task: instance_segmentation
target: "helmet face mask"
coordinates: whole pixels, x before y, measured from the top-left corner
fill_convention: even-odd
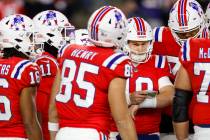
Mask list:
[[[72,42],[79,45],[88,46],[92,46],[93,44],[89,41],[88,30],[86,29],[77,29],[79,30],[75,30],[75,42]]]
[[[193,29],[190,31],[183,32],[175,31],[172,33],[174,37],[175,36],[177,38],[179,38],[179,43],[180,41],[182,45],[184,41],[185,42],[188,38],[193,37],[191,38],[195,38],[199,37],[200,33],[200,28],[202,27],[195,27],[197,28]]]
[[[51,10],[47,10],[37,14],[33,19],[34,23],[35,23],[36,31],[35,31],[37,35],[35,35],[35,39],[36,43],[49,43],[49,45],[54,47],[58,49],[62,46],[67,44],[68,43],[72,40],[74,40],[74,32],[75,28],[69,22],[66,16],[61,13],[57,11]]]
[[[129,55],[132,61],[133,62],[138,64],[139,63],[144,63],[148,61],[151,55],[151,54],[153,47],[153,32],[151,26],[142,18],[137,17],[133,17],[133,18],[128,19],[128,24],[127,29],[128,31],[126,39],[127,44],[129,51]]]
[[[19,14],[15,14],[4,18],[0,21],[0,46],[2,46],[4,48],[13,48],[22,53],[28,57],[30,57],[31,51],[34,45],[34,25],[32,20],[28,17],[24,15]]]
[[[41,56],[44,51],[44,44],[42,43],[34,43],[34,46],[29,50],[31,51],[30,58],[34,60],[35,59]]]
[[[75,39],[75,35],[74,31],[75,33],[75,28],[72,26],[68,26],[64,27],[60,27],[62,28],[61,33],[63,37],[63,39],[67,41],[67,42],[71,42],[70,41]]]
[[[190,37],[194,37],[196,38],[200,36],[205,26],[205,22],[204,13],[200,5],[197,1],[193,0],[178,0],[171,9],[170,12],[169,16],[168,25],[172,32],[172,34],[177,42],[181,44],[184,41]],[[193,36],[188,36],[191,34]]]
[[[123,12],[119,9],[115,7],[109,6],[105,6],[97,10],[93,13],[89,19],[88,24],[88,32],[90,40],[92,43],[98,46],[105,47],[115,47],[118,49],[120,49],[124,44],[124,40],[126,36],[126,20],[127,20]]]

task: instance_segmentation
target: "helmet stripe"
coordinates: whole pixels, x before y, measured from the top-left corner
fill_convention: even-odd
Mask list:
[[[109,6],[106,6],[100,10],[99,11],[94,18],[94,19],[91,25],[91,38],[95,39],[93,40],[98,40],[97,32],[99,31],[97,31],[98,29],[97,30],[98,26],[97,23],[102,20],[102,19],[106,13],[112,9],[114,9]]]
[[[184,18],[184,22],[185,26],[188,26],[187,21],[187,13],[186,15],[187,11],[187,0],[184,0],[184,15],[183,13]]]
[[[137,30],[137,35],[145,35],[145,27],[143,19],[138,17],[134,17],[134,20],[136,24]]]
[[[96,22],[100,22],[103,18],[110,10],[115,9],[113,7],[108,9],[98,18],[100,19]],[[97,23],[96,25],[96,40],[98,40],[98,29],[99,25]],[[113,22],[113,21],[112,20],[112,22]]]
[[[181,16],[180,9],[181,5],[180,7],[181,3],[181,0],[180,0],[178,6],[178,18],[179,26],[181,26],[181,19],[180,14]]]
[[[145,25],[143,19],[141,18],[137,18],[140,24],[141,34],[141,35],[145,35],[146,31],[145,29]]]
[[[136,24],[137,30],[137,35],[140,35],[140,26],[138,21],[136,17],[134,17],[134,20]]]
[[[186,12],[187,0],[180,0],[178,6],[178,16],[179,26],[187,26],[187,21]]]
[[[98,16],[102,11],[103,13],[103,10],[107,8],[107,6],[105,7],[100,9],[99,11],[94,18],[91,24],[91,38],[95,39],[94,38],[96,37],[94,37],[94,33],[95,27],[94,29],[95,22]]]
[[[184,26],[184,16],[183,18],[184,10],[183,12],[184,8],[183,5],[184,7],[183,1],[185,0],[181,0],[181,4],[180,9],[181,7],[180,11],[181,9],[181,16],[180,14],[181,20],[181,25]]]

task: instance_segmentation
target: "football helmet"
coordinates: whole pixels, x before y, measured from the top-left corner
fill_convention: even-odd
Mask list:
[[[79,45],[88,46],[90,46],[94,44],[90,43],[88,34],[88,30],[86,29],[77,29],[79,30],[75,30],[75,43]]]
[[[29,57],[30,57],[31,53],[33,53],[34,49],[33,38],[34,29],[34,25],[32,19],[31,19],[25,15],[19,14],[15,14],[4,18],[0,21],[0,44],[1,48],[14,48],[18,51],[24,54]]]
[[[142,18],[137,17],[133,17],[129,19],[128,20],[127,29],[128,31],[126,39],[127,43],[129,42],[127,41],[133,41],[148,42],[148,46],[146,46],[147,48],[145,52],[138,52],[134,50],[131,49],[128,44],[129,50],[129,54],[132,61],[136,63],[143,63],[147,61],[150,58],[153,47],[153,32],[151,27],[147,21],[146,21]]]
[[[206,22],[209,30],[210,32],[210,1],[209,3],[206,10],[205,14],[206,18]]]
[[[171,30],[174,37],[176,41],[182,44],[184,42],[182,41],[186,41],[189,37],[191,37],[197,38],[201,34],[203,29],[205,26],[205,18],[204,13],[200,4],[195,0],[178,0],[171,9],[170,12],[169,16],[168,25]],[[187,32],[188,36],[185,36]]]
[[[54,47],[58,49],[62,46],[67,45],[65,44],[70,43],[71,40],[74,40],[74,30],[75,30],[74,26],[72,26],[65,15],[57,11],[53,10],[45,10],[47,11],[43,11],[37,14],[33,19],[35,26],[35,42],[38,43],[48,43],[49,45]]]
[[[94,12],[93,13],[90,17],[88,23],[88,27],[87,27],[90,40],[92,43],[98,46],[105,47],[115,47],[119,49],[124,45],[124,40],[126,36],[126,20],[127,20],[123,12],[119,9],[115,7],[109,6],[104,6]]]

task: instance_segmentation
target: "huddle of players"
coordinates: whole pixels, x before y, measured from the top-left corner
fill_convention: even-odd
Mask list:
[[[143,18],[134,17],[127,20],[120,9],[110,6],[103,7],[95,11],[90,17],[87,30],[78,30],[74,32],[74,28],[63,14],[57,11],[50,10],[44,11],[36,15],[33,20],[24,15],[17,14],[6,17],[0,21],[0,47],[2,51],[0,63],[0,140],[22,140],[26,139],[33,140],[49,139],[64,140],[98,140],[113,139],[134,140],[138,139],[159,140],[159,127],[162,108],[169,106],[173,103],[173,119],[175,132],[178,140],[187,139],[188,135],[188,112],[195,125],[195,140],[207,140],[210,134],[209,114],[210,110],[208,102],[209,98],[208,94],[210,75],[209,62],[210,56],[209,52],[210,40],[193,38],[208,38],[208,19],[206,23],[204,14],[199,4],[194,0],[178,0],[171,9],[168,27],[158,27],[153,30]],[[111,113],[115,123],[110,127],[111,121]],[[187,107],[191,101],[189,112]],[[207,8],[206,12],[207,18],[209,13]],[[189,97],[193,94],[192,99]]]

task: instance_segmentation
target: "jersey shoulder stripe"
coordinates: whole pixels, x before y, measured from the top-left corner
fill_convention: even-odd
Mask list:
[[[162,42],[163,36],[162,38],[163,34],[164,27],[155,27],[153,31],[154,35],[154,38],[156,42]]]
[[[181,49],[182,53],[181,59],[184,61],[190,61],[190,39],[189,39],[185,42],[184,43]]]
[[[114,70],[117,66],[117,65],[126,60],[130,58],[129,57],[122,53],[117,53],[113,54],[106,59],[103,63],[102,66],[106,67],[112,70]]]
[[[165,66],[166,57],[161,55],[155,55],[155,67],[158,68],[164,68]]]
[[[21,76],[26,67],[33,64],[31,61],[27,60],[23,60],[18,63],[16,65],[13,70],[11,74],[11,78],[14,78],[20,80],[21,78]]]

